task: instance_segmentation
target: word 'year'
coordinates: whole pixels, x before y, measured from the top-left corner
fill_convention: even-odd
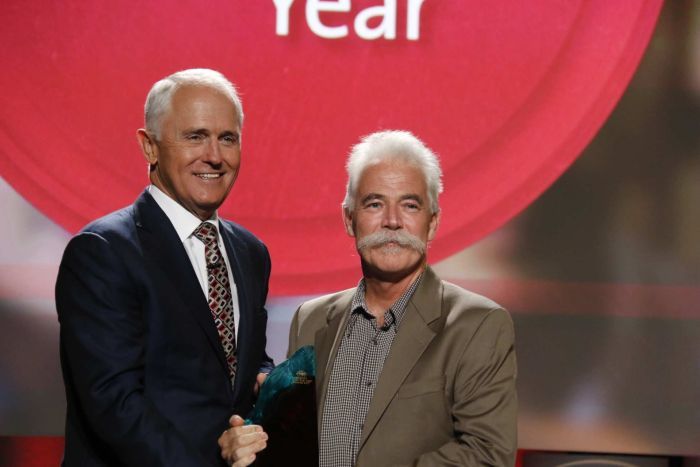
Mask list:
[[[383,5],[369,7],[359,12],[354,20],[354,31],[361,39],[372,40],[383,38],[389,40],[396,39],[397,23],[397,0],[384,0]],[[305,11],[306,22],[310,30],[319,37],[330,39],[336,39],[348,36],[349,30],[348,25],[330,26],[323,23],[320,18],[320,12],[329,12],[346,13],[351,11],[351,0],[306,0]],[[406,39],[411,40],[418,40],[420,35],[420,11],[425,0],[406,0],[407,11],[406,30]],[[289,36],[289,13],[294,0],[273,0],[276,11],[276,35],[281,36]],[[381,18],[381,22],[373,27],[369,27],[369,21],[375,18]]]

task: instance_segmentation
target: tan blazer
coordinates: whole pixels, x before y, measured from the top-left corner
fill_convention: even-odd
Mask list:
[[[512,322],[507,312],[490,300],[443,281],[428,267],[418,288],[410,301],[384,366],[366,417],[357,458],[357,467],[372,467],[401,465],[424,466],[513,466],[515,461],[517,404],[515,391],[516,363]],[[316,389],[319,416],[324,407],[328,380],[346,322],[355,288],[308,301],[299,307],[291,323],[289,354],[306,345],[315,345],[317,363]]]

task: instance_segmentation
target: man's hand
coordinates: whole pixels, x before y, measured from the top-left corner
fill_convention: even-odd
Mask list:
[[[218,441],[221,451],[222,456],[232,467],[244,467],[249,465],[256,459],[256,454],[266,447],[268,436],[259,425],[244,425],[244,421],[239,415],[233,415],[229,421],[231,427],[225,431],[220,437]]]
[[[260,388],[264,382],[268,375],[267,373],[261,373],[263,372],[259,373],[258,374],[256,378],[256,382],[254,386],[254,394],[256,398],[259,393]]]

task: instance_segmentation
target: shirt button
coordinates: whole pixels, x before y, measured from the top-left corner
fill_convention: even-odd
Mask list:
[[[367,381],[366,384],[367,387],[369,387],[373,384],[372,383],[371,381]]]
[[[373,339],[372,341],[375,346],[379,345],[378,344],[378,343],[377,339]]]

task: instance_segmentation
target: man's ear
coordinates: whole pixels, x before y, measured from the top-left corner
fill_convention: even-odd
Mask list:
[[[145,158],[149,165],[155,165],[158,160],[158,148],[155,141],[152,136],[144,128],[137,130],[136,136],[140,147],[142,151]]]
[[[348,208],[344,207],[342,209],[343,220],[347,234],[352,237],[355,237],[353,222],[352,213]]]
[[[439,211],[431,215],[432,216],[429,225],[428,237],[428,241],[432,241],[434,239],[437,229],[439,225],[441,211]]]

